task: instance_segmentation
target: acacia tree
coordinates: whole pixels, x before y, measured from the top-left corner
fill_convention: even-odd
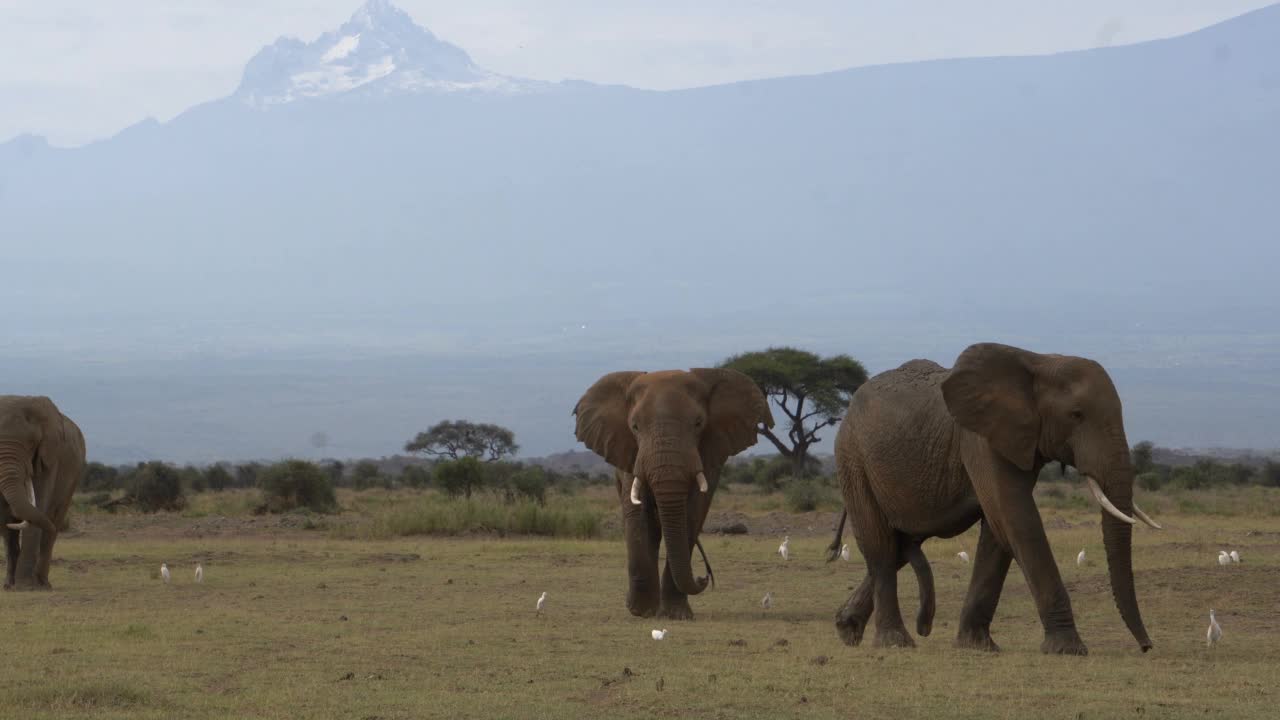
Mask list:
[[[810,447],[821,441],[818,432],[840,422],[854,392],[867,378],[866,370],[860,362],[845,354],[822,358],[814,353],[790,347],[778,347],[734,356],[721,363],[721,367],[740,371],[753,379],[764,394],[776,404],[790,421],[786,436],[780,437],[774,430],[762,425],[757,428],[760,435],[770,440],[780,454],[792,461],[793,473],[798,477],[807,474]]]
[[[405,445],[405,451],[423,453],[432,457],[458,460],[467,457],[492,462],[514,455],[520,447],[515,443],[513,432],[498,425],[457,420],[443,421],[420,433]]]

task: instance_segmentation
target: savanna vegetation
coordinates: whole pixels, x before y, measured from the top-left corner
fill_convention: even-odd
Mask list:
[[[697,598],[695,623],[634,619],[623,606],[626,564],[612,474],[513,459],[515,438],[504,431],[468,436],[464,420],[416,436],[411,456],[341,461],[216,464],[200,467],[151,462],[128,466],[90,465],[67,530],[58,543],[50,594],[0,593],[11,642],[36,662],[14,663],[0,692],[6,715],[35,718],[420,717],[958,717],[1271,717],[1280,642],[1270,631],[1280,553],[1280,485],[1274,460],[1229,461],[1177,456],[1143,442],[1132,449],[1144,506],[1167,530],[1136,532],[1134,556],[1140,600],[1156,649],[1142,656],[1117,615],[1110,594],[1095,505],[1070,467],[1046,466],[1035,494],[1091,656],[1067,659],[1039,654],[1040,624],[1024,581],[1011,572],[993,630],[1004,651],[995,655],[953,649],[950,643],[971,570],[955,554],[976,547],[977,531],[925,543],[940,599],[934,633],[908,651],[843,646],[834,631],[833,614],[862,575],[861,560],[826,562],[825,550],[842,504],[830,460],[807,451],[800,470],[794,453],[739,457],[727,466],[702,540],[717,570],[717,587]],[[1212,652],[1203,645],[1208,607],[1216,608],[1225,638]],[[914,581],[898,586],[908,615],[916,602]],[[1238,549],[1242,563],[1218,566],[1219,549]],[[790,562],[774,552],[783,533],[792,536]],[[167,562],[175,579],[166,586],[156,576],[160,562]],[[196,562],[204,565],[205,583],[190,579]],[[534,602],[546,590],[547,611],[534,613]],[[662,625],[670,634],[658,643],[648,633]],[[759,607],[765,591],[772,593],[773,608]]]

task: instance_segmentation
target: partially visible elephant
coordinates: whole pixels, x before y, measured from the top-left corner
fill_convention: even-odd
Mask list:
[[[691,567],[691,552],[698,539],[726,459],[756,443],[758,426],[774,426],[766,398],[753,380],[740,372],[724,369],[697,369],[650,372],[629,371],[606,374],[590,387],[575,406],[576,437],[615,468],[616,485],[622,512],[628,559],[629,586],[626,603],[632,615],[692,619],[688,596],[703,592],[709,578],[694,578]],[[660,541],[666,544],[667,561],[659,584],[658,551]]]
[[[856,391],[836,440],[836,460],[852,531],[867,565],[867,576],[837,614],[837,631],[847,644],[858,645],[873,609],[876,616],[876,646],[914,646],[903,625],[897,597],[897,572],[928,537],[953,537],[981,521],[981,533],[956,641],[957,646],[997,650],[989,631],[1011,561],[1016,559],[1031,590],[1045,634],[1040,648],[1044,653],[1088,654],[1077,631],[1070,603],[1032,495],[1040,468],[1053,460],[1076,466],[1102,509],[1102,530],[1112,591],[1120,615],[1144,652],[1153,647],[1139,612],[1131,561],[1132,526],[1137,519],[1159,528],[1133,501],[1134,472],[1123,422],[1121,401],[1111,379],[1098,362],[1077,357],[1039,354],[1005,345],[986,343],[965,348],[950,371],[928,360],[915,360],[873,378]]]
[[[8,527],[5,534],[6,554],[6,589],[47,589],[51,587],[48,576],[53,546],[71,503],[71,499],[85,470],[85,444],[81,430],[46,397],[0,396],[0,495],[4,498],[6,522],[19,521],[26,524],[21,530]]]

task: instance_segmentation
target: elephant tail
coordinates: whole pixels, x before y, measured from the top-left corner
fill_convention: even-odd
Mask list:
[[[936,609],[936,600],[933,575],[927,558],[923,553],[920,543],[908,543],[906,550],[906,557],[916,575],[919,587],[920,605],[917,616],[917,634],[924,638],[930,634]]]
[[[714,588],[715,584],[714,574],[708,560],[700,540],[698,538],[695,542],[695,546],[699,552],[703,560],[705,569],[711,586]]]
[[[839,522],[836,528],[834,538],[827,548],[827,562],[831,562],[835,560],[839,557],[842,547],[842,539],[844,528],[847,518],[847,514],[842,507],[839,517]]]

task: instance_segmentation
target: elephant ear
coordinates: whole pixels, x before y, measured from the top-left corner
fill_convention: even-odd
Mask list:
[[[1034,395],[1033,355],[1029,352],[1001,344],[986,343],[972,345],[962,352],[946,380],[941,384],[946,407],[960,426],[984,437],[999,454],[1023,470],[1033,470],[1040,432],[1040,423]]]
[[[38,439],[35,449],[35,459],[45,468],[55,468],[59,459],[59,454],[65,440],[61,413],[48,397],[36,396],[29,399],[24,411],[26,418],[36,430]]]
[[[766,398],[756,383],[748,376],[736,370],[726,369],[695,368],[690,371],[710,387],[706,425],[702,435],[701,448],[704,464],[719,467],[731,456],[755,444],[757,440],[759,426],[773,427],[774,421]]]
[[[623,371],[606,374],[590,387],[575,406],[573,413],[576,417],[576,438],[614,467],[629,471],[633,471],[638,448],[637,442],[628,424],[630,405],[628,391],[633,382],[644,373],[639,371]]]

